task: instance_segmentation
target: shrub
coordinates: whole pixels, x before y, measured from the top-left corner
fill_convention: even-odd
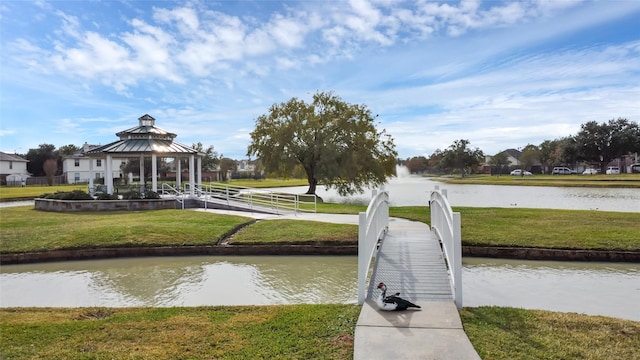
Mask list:
[[[160,199],[160,195],[156,192],[148,190],[146,192],[145,190],[144,197],[146,199]]]
[[[130,192],[123,193],[122,198],[125,200],[131,200],[138,199],[142,199],[142,194],[138,191],[128,191]]]
[[[107,193],[99,193],[97,197],[98,200],[118,200],[118,195],[115,194],[111,195]]]
[[[74,190],[70,192],[57,192],[53,194],[44,194],[39,197],[47,199],[68,200],[93,200],[93,198],[87,193],[81,190]]]

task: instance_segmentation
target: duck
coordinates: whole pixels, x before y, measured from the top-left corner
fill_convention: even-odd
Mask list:
[[[380,296],[376,299],[376,303],[380,310],[389,311],[401,311],[406,310],[409,308],[421,308],[420,306],[413,303],[407,300],[401,298],[399,292],[388,296],[386,295],[387,287],[383,282],[380,282],[377,287],[377,288],[382,290]]]

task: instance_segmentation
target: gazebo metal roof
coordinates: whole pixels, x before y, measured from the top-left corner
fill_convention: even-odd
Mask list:
[[[120,140],[105,145],[99,146],[87,152],[88,155],[113,154],[118,154],[127,155],[152,153],[165,155],[169,156],[174,155],[205,155],[197,151],[197,150],[173,140],[177,135],[155,126],[155,119],[147,114],[139,118],[139,126],[135,127],[116,133]]]

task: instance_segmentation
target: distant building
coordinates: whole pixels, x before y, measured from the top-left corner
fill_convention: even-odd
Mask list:
[[[95,179],[104,179],[106,168],[105,159],[101,159],[91,158],[86,155],[87,152],[98,147],[97,145],[90,145],[85,142],[85,143],[79,151],[71,155],[65,156],[62,159],[62,170],[65,181],[70,184],[83,183],[89,183],[89,179],[92,173],[94,178]],[[128,161],[127,159],[121,158],[113,158],[112,163],[113,175],[115,179],[124,176],[120,170],[120,166]],[[92,171],[89,164],[93,162],[93,169]]]
[[[9,154],[0,151],[0,184],[11,186],[20,186],[31,176],[27,170],[27,164],[29,161],[17,155]]]

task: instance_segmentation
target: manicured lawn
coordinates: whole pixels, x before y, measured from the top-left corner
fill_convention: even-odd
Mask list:
[[[191,245],[213,245],[240,225],[253,220],[249,218],[181,210],[167,210],[138,212],[80,213],[65,213],[45,212],[34,210],[32,206],[0,208],[0,239],[0,252],[21,252],[79,248],[172,246]]]
[[[0,358],[13,359],[192,359],[352,359],[354,329],[361,307],[354,305],[322,305],[242,306],[154,308],[5,308],[0,310]],[[465,331],[480,356],[486,360],[541,359],[637,359],[637,351],[640,347],[640,322],[580,314],[493,307],[464,308],[460,313]]]
[[[82,190],[86,192],[88,189],[86,184],[84,185],[68,185],[46,186],[38,186],[16,187],[8,187],[4,186],[0,187],[0,199],[11,199],[30,198],[34,198],[47,193],[68,192],[75,190]]]
[[[472,175],[464,178],[456,177],[434,177],[431,179],[447,183],[464,184],[511,185],[530,186],[547,186],[570,187],[583,187],[632,188],[640,188],[640,173],[632,174],[608,175],[547,175],[517,176],[503,175],[499,176],[483,175]]]
[[[253,220],[248,218],[200,212],[179,210],[168,210],[141,212],[83,213],[63,213],[39,212],[28,206],[0,208],[0,252],[22,252],[61,249],[101,247],[211,245],[230,234],[239,226]],[[594,211],[505,208],[476,208],[460,207],[453,210],[461,212],[463,245],[531,247],[571,249],[640,250],[640,224],[638,214]],[[357,226],[293,220],[267,220],[249,225],[231,239],[231,243],[295,243],[302,244],[319,243],[332,244],[357,243]],[[389,212],[391,216],[429,223],[429,207],[410,207],[392,207]],[[367,209],[361,206],[338,204],[322,204],[322,212],[350,213],[356,214]]]
[[[566,313],[498,307],[480,307],[478,308],[465,308],[460,312],[465,331],[481,358],[486,360],[515,359],[524,360],[567,359],[638,359],[640,346],[640,322],[597,316],[589,316],[572,313]]]
[[[240,359],[350,359],[353,355],[353,334],[360,307],[353,305],[287,305],[283,306],[250,306],[154,308],[17,308],[0,310],[0,358],[7,359]]]
[[[219,182],[223,184],[228,184],[234,186],[240,186],[256,188],[266,188],[281,187],[304,186],[308,186],[308,181],[305,179],[278,179],[271,178],[267,179],[254,180],[248,179],[234,179],[230,181]]]
[[[229,242],[231,244],[283,244],[287,243],[300,244],[357,244],[358,236],[358,225],[326,223],[312,221],[294,220],[267,220],[265,221],[260,221],[244,228],[232,236]]]

